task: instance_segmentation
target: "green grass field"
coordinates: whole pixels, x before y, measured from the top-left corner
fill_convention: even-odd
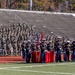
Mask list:
[[[64,63],[65,62],[61,63],[48,63],[50,64],[44,63],[32,63],[28,64],[24,63],[14,63],[0,64],[0,75],[75,75],[75,62],[68,62]]]

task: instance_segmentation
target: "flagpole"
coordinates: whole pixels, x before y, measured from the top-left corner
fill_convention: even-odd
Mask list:
[[[32,0],[30,0],[30,9],[32,12]]]

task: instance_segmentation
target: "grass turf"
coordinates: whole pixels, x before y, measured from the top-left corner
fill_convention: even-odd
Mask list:
[[[28,64],[24,63],[12,63],[4,64],[0,64],[0,75],[75,75],[75,62],[67,62],[65,63],[48,63],[50,64],[44,63],[46,64],[42,63],[32,63]]]

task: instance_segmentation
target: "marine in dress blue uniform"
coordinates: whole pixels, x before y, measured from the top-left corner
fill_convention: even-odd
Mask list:
[[[56,58],[56,62],[59,62],[57,61],[61,62],[61,55],[62,47],[62,43],[58,41],[56,42],[56,46],[55,50],[57,51]]]
[[[29,39],[28,42],[26,44],[26,63],[30,63],[31,53],[30,54],[31,48],[31,43]]]
[[[47,45],[45,41],[45,38],[41,43],[40,45],[42,57],[42,62],[45,63],[45,50],[47,50]]]
[[[69,61],[70,51],[70,46],[71,48],[70,43],[70,41],[67,41],[65,44],[65,50],[64,59],[65,61]]]

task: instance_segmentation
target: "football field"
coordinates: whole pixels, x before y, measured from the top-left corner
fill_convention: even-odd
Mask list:
[[[24,63],[14,63],[0,64],[0,75],[75,75],[75,62],[65,62],[61,63],[48,63],[50,64],[44,63],[32,63],[28,64]]]

